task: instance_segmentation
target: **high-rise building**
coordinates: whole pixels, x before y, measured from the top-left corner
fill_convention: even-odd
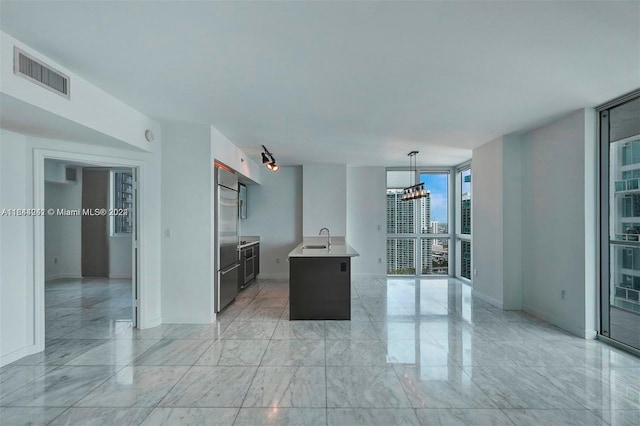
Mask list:
[[[461,234],[471,234],[471,197],[469,193],[463,193],[461,199]]]
[[[387,189],[387,233],[392,234],[415,234],[415,201],[402,201],[402,189]],[[415,274],[416,263],[415,238],[387,238],[387,270],[389,274]],[[431,225],[430,214],[430,192],[427,192],[427,196],[418,200],[420,207],[420,223],[421,231],[428,231]],[[431,273],[432,263],[432,253],[431,240],[422,240],[421,249],[422,273]]]
[[[438,221],[431,221],[430,224],[430,233],[435,233],[433,234],[439,233],[440,226],[440,222]]]
[[[613,205],[612,214],[614,215],[616,240],[629,241],[640,241],[640,140],[630,142],[617,145],[612,157],[611,173],[615,175],[615,195],[616,201]],[[617,246],[612,260],[611,271],[615,271],[610,303],[615,306],[635,312],[640,313],[640,248],[628,246]]]
[[[398,189],[387,189],[387,233],[393,234],[414,233],[414,223],[415,219],[414,204],[412,201],[402,201],[402,190]]]

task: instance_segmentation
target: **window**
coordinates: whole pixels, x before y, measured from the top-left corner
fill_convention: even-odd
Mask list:
[[[457,220],[456,233],[456,276],[471,280],[472,265],[472,246],[471,235],[472,223],[471,219],[472,215],[472,202],[471,179],[472,175],[470,165],[465,165],[458,168],[456,179],[456,216]]]
[[[391,275],[449,275],[449,247],[448,206],[449,172],[426,172],[403,170],[388,170],[387,175],[387,273]],[[402,189],[418,181],[424,183],[428,196],[416,200],[402,201]]]
[[[115,213],[111,217],[112,235],[123,235],[132,233],[133,229],[133,203],[134,199],[133,186],[133,177],[131,172],[119,171],[113,171],[112,176],[113,199],[112,204]]]

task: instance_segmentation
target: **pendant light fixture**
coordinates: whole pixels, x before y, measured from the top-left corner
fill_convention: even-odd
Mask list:
[[[408,154],[410,161],[410,170],[411,174],[410,183],[414,184],[403,189],[403,193],[402,200],[407,201],[426,197],[427,192],[424,188],[424,183],[415,183],[415,178],[417,169],[416,164],[416,156],[418,153],[418,151],[412,151]]]
[[[268,150],[263,144],[262,147],[264,151],[262,154],[262,161],[265,165],[267,169],[276,173],[279,171],[279,167],[276,163],[276,161],[273,155]]]

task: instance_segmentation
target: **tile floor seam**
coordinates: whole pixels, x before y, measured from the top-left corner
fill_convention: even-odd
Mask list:
[[[46,425],[50,425],[51,424],[57,419],[72,408],[72,406],[69,406],[65,408],[59,415],[55,417],[50,421],[46,423]]]
[[[329,394],[328,381],[328,371],[330,363],[327,358],[330,351],[326,344],[332,342],[333,340],[338,341],[348,342],[347,346],[356,344],[357,346],[359,341],[380,342],[387,347],[384,354],[377,350],[370,353],[372,358],[367,357],[368,362],[380,359],[381,364],[384,363],[383,369],[389,368],[389,365],[394,370],[394,374],[390,376],[400,380],[398,376],[402,374],[401,369],[393,366],[396,365],[412,366],[420,369],[423,364],[426,368],[430,368],[431,364],[435,360],[438,362],[446,362],[447,365],[454,366],[456,370],[459,369],[463,375],[470,378],[469,382],[479,390],[478,395],[483,395],[487,402],[478,405],[479,408],[463,408],[459,409],[449,408],[437,409],[442,411],[443,415],[450,416],[458,410],[468,411],[469,410],[477,410],[490,409],[504,417],[505,421],[511,424],[516,423],[507,413],[520,419],[523,414],[522,410],[531,410],[540,413],[550,413],[548,414],[539,414],[546,417],[550,416],[554,416],[553,412],[557,410],[559,418],[565,418],[568,413],[582,413],[579,415],[589,420],[597,419],[606,424],[615,420],[614,415],[619,412],[620,419],[628,419],[636,414],[640,408],[637,403],[638,401],[631,400],[632,404],[630,407],[637,407],[639,408],[619,409],[611,410],[591,409],[585,406],[591,403],[581,403],[582,398],[578,398],[578,393],[574,397],[554,399],[548,396],[537,401],[529,400],[525,394],[523,401],[524,405],[544,406],[548,408],[508,408],[512,406],[520,405],[517,397],[511,405],[511,400],[503,407],[498,406],[498,403],[489,394],[494,394],[497,398],[500,393],[496,393],[492,390],[492,386],[487,386],[494,382],[498,387],[498,391],[509,382],[509,378],[503,374],[497,376],[490,374],[493,368],[498,370],[501,366],[494,361],[492,355],[496,350],[499,352],[523,343],[524,342],[530,342],[529,346],[544,345],[543,349],[538,356],[526,357],[529,349],[518,351],[517,357],[513,358],[515,362],[513,366],[514,374],[520,369],[526,369],[527,374],[531,375],[535,392],[539,392],[541,396],[544,394],[560,392],[565,388],[564,385],[579,385],[584,382],[583,376],[579,375],[580,372],[586,373],[592,371],[604,380],[605,376],[611,378],[616,371],[616,377],[624,379],[616,382],[612,380],[603,382],[602,386],[607,387],[613,399],[613,391],[618,392],[622,391],[625,395],[631,392],[636,395],[639,388],[635,385],[631,384],[640,365],[632,357],[630,360],[626,358],[626,353],[615,351],[608,347],[595,344],[590,344],[590,342],[576,341],[570,339],[571,336],[558,333],[557,329],[550,325],[541,321],[536,321],[526,318],[521,318],[517,316],[510,317],[490,308],[490,306],[486,305],[480,301],[471,301],[471,316],[466,321],[460,313],[458,307],[452,305],[453,309],[448,309],[445,314],[443,323],[438,321],[439,317],[432,315],[417,315],[418,308],[412,309],[409,305],[411,299],[406,297],[407,293],[397,293],[400,291],[412,290],[410,286],[422,285],[424,281],[418,283],[417,279],[413,285],[411,281],[407,281],[409,286],[403,284],[399,285],[388,280],[386,281],[382,280],[381,282],[373,281],[364,281],[359,284],[356,283],[352,285],[353,292],[352,293],[352,315],[356,314],[357,318],[353,319],[349,324],[356,328],[355,336],[360,337],[366,336],[363,332],[369,327],[373,327],[373,334],[368,339],[353,339],[349,328],[335,327],[332,336],[342,337],[338,339],[329,339],[326,326],[326,322],[323,321],[323,332],[320,340],[324,346],[324,362],[325,382],[324,386],[325,394],[325,409],[323,410],[325,415],[325,424],[329,424],[330,412],[335,416],[337,412],[328,406],[328,398]],[[31,384],[35,381],[42,380],[43,377],[58,370],[63,367],[68,368],[76,368],[81,366],[70,365],[70,363],[86,355],[87,352],[108,342],[112,342],[121,339],[126,340],[126,329],[120,330],[119,328],[109,331],[102,331],[101,328],[105,323],[101,316],[94,324],[93,321],[85,327],[74,328],[77,330],[81,330],[79,335],[85,337],[82,339],[47,339],[47,345],[51,342],[61,342],[65,340],[69,340],[70,343],[69,348],[73,348],[71,341],[77,340],[96,341],[97,345],[90,344],[90,348],[65,361],[64,364],[55,364],[59,360],[52,359],[53,364],[48,364],[48,360],[52,357],[42,357],[42,362],[31,366],[25,364],[24,367],[39,367],[32,370],[36,372],[39,368],[44,369],[45,373],[38,375],[34,378],[29,377],[30,373],[28,369],[22,370],[16,370],[15,380],[12,376],[9,383],[18,386],[13,391],[18,391]],[[289,301],[281,308],[262,308],[259,306],[269,306],[282,303],[279,301],[269,301],[264,299],[288,299],[283,297],[264,298],[260,299],[260,295],[277,296],[283,296],[283,291],[286,287],[286,283],[281,284],[277,283],[274,287],[269,287],[273,283],[269,280],[262,282],[258,279],[253,290],[244,294],[248,297],[242,298],[241,304],[245,306],[238,310],[230,311],[229,317],[234,319],[222,321],[229,327],[233,324],[243,324],[243,318],[249,318],[252,312],[257,310],[261,312],[264,309],[265,318],[258,321],[244,321],[248,326],[252,322],[259,323],[257,322],[272,321],[271,315],[276,311],[281,315],[272,322],[276,324],[271,333],[266,341],[268,346],[275,342],[276,330],[284,324],[291,323],[283,316],[290,305]],[[407,350],[411,350],[411,345],[404,347],[407,345],[398,343],[398,341],[403,341],[407,339],[394,339],[395,333],[402,333],[403,326],[394,326],[390,331],[389,326],[394,323],[403,322],[404,319],[408,323],[420,324],[423,328],[417,327],[415,329],[417,333],[424,334],[423,338],[418,334],[415,335],[413,339],[408,339],[414,341],[416,345],[420,345],[420,349],[416,346],[416,351],[421,350],[419,353],[427,355],[425,359],[417,359],[414,354],[412,363],[401,362],[407,357],[401,353]],[[69,416],[69,409],[77,409],[78,402],[93,392],[99,387],[103,386],[105,382],[112,380],[112,377],[127,366],[135,367],[135,361],[152,350],[153,345],[131,359],[129,363],[123,366],[116,363],[106,365],[102,365],[95,364],[94,367],[109,367],[113,368],[115,372],[110,375],[104,381],[88,391],[87,395],[82,396],[79,400],[68,406],[57,407],[63,410],[48,421],[53,422],[63,416]],[[173,391],[176,386],[180,383],[189,372],[193,370],[196,365],[211,348],[217,342],[221,341],[220,337],[225,333],[221,332],[215,339],[196,339],[199,340],[204,340],[208,341],[208,345],[193,363],[186,365],[186,372],[174,384],[167,392],[153,407],[147,407],[150,408],[142,422],[146,421],[155,410],[160,408],[160,404],[165,400],[167,395]],[[439,287],[435,287],[436,293],[430,293],[430,299],[425,302],[435,309],[440,309],[436,306],[442,307],[446,305],[440,302],[446,297],[451,297],[454,293],[460,295],[460,289],[451,286],[454,284],[459,285],[454,280],[449,280],[449,284],[448,295],[437,290]],[[354,404],[349,407],[342,407],[348,410],[350,409],[359,410],[374,410],[382,404],[375,404],[371,405],[368,398],[361,399],[356,397],[353,401]],[[577,356],[575,364],[573,363],[569,366],[574,366],[576,370],[575,374],[570,372],[552,381],[547,377],[556,377],[553,373],[555,368],[564,369],[569,361],[568,357],[573,355]],[[248,389],[243,398],[242,405],[247,401],[249,391],[253,385],[257,376],[258,371],[262,366],[262,364],[266,358],[266,348],[261,355],[259,363],[250,381]],[[60,319],[68,315],[67,313],[74,315],[72,308],[66,308],[60,307],[59,310],[52,312],[52,316],[53,320]],[[564,349],[567,356],[560,356],[556,362],[551,349],[556,341],[563,343],[558,349]],[[239,423],[241,411],[247,407],[228,407],[237,411],[228,413],[233,418],[232,422],[235,424]],[[296,372],[302,368],[299,359],[292,358],[284,353],[282,359],[278,364],[286,364],[288,360],[295,361]],[[264,407],[257,409],[258,411],[248,411],[242,417],[243,421],[249,418],[253,419],[256,415],[261,416],[266,413],[260,411],[265,409]],[[306,337],[312,330],[307,331],[306,327],[301,327],[299,333],[293,333],[295,339],[285,339],[294,342],[300,337]],[[459,341],[462,332],[470,333],[473,340],[463,345]],[[294,414],[289,408],[282,411],[282,415],[281,419],[292,418],[287,416],[293,415],[297,417],[298,414]],[[609,361],[607,366],[598,361],[599,367],[592,362],[593,359],[598,360],[602,357],[603,361],[606,354],[610,354],[607,358]],[[531,335],[531,339],[526,340],[516,334],[516,330],[525,330],[527,335]],[[61,337],[68,337],[68,334],[64,335],[59,333],[59,330],[66,331],[63,329],[64,321],[62,320],[55,323],[56,327],[60,326],[58,332]],[[97,339],[86,338],[86,336],[93,337],[89,334],[95,330],[100,336],[105,335],[105,338]],[[409,407],[416,418],[421,411],[421,408],[417,407]],[[400,385],[406,398],[410,396],[407,394],[413,392],[404,387],[401,380]],[[113,312],[114,315],[119,315],[117,309],[106,309],[102,315],[111,315],[107,312]],[[508,328],[506,335],[490,335],[493,333],[499,333],[503,326]],[[238,339],[246,342],[256,341],[250,332],[245,339]],[[54,357],[64,358],[59,350],[50,353]],[[432,378],[427,376],[423,378],[416,376],[417,384],[423,380],[429,380]],[[459,381],[455,377],[449,377],[449,381],[453,385]],[[358,393],[358,389],[350,389],[347,396],[354,392],[354,396]],[[420,390],[418,395],[427,396],[423,392],[431,388],[427,386],[424,391]],[[440,348],[447,353],[445,358],[444,354],[440,354],[436,348]],[[487,382],[484,376],[488,375],[493,378],[491,382]],[[499,347],[503,349],[487,350],[486,347]],[[47,417],[57,412],[57,410],[48,411]],[[41,392],[40,397],[47,397],[48,392]],[[295,408],[301,408],[303,413],[307,407],[291,407],[295,412]],[[358,358],[356,354],[360,351],[351,352],[351,356],[356,356],[356,361]],[[351,366],[356,367],[368,368],[363,364]],[[253,308],[247,307],[257,300],[258,298],[260,303],[253,303]],[[433,348],[436,352],[430,351],[430,344],[434,344]],[[391,385],[379,384],[384,389]],[[475,373],[486,368],[488,372]],[[423,303],[422,297],[419,302],[417,298],[415,303]],[[217,360],[216,367],[220,367],[220,360]],[[424,295],[430,289],[422,289]],[[423,347],[421,342],[431,343]],[[389,355],[392,348],[395,348],[391,357]],[[55,297],[62,297],[62,294],[54,294]],[[339,378],[336,384],[344,383]],[[446,372],[439,373],[434,370],[434,374],[445,374]],[[129,338],[134,341],[135,333]],[[334,368],[346,368],[350,366],[345,366],[339,367],[331,367]],[[479,313],[480,317],[475,317],[475,313]],[[167,407],[170,408],[179,408],[184,409],[184,407]],[[81,303],[81,298],[74,303]],[[389,413],[396,409],[389,408]],[[610,416],[609,422],[604,417]],[[465,366],[464,364],[471,362],[471,365]],[[553,408],[557,404],[562,407]],[[10,406],[16,408],[21,408],[21,406]],[[418,421],[424,423],[421,419],[419,416]],[[77,348],[83,348],[81,343]],[[496,407],[486,407],[490,404]],[[554,386],[548,387],[549,382]],[[35,407],[25,406],[26,409]],[[407,320],[408,316],[411,316],[411,320]],[[59,347],[65,349],[64,344]],[[591,376],[587,373],[587,380]],[[423,410],[432,410],[430,407]],[[110,347],[104,349],[112,349],[115,347]],[[385,355],[386,360],[380,356]],[[380,328],[375,328],[377,323]],[[386,334],[388,339],[383,339]],[[349,356],[349,351],[344,353]],[[46,368],[52,368],[48,372]],[[28,380],[25,384],[22,380]],[[574,407],[569,409],[565,406]],[[425,333],[419,331],[424,329]],[[363,305],[363,301],[368,303]],[[474,321],[474,317],[479,319]],[[165,337],[160,337],[161,341]],[[176,339],[180,341],[186,339]],[[332,349],[332,353],[337,352]],[[372,368],[380,368],[378,367],[372,366]],[[544,374],[549,371],[549,375]],[[346,376],[344,380],[349,380]],[[412,405],[410,400],[408,405]],[[368,322],[369,326],[364,325]],[[482,382],[483,387],[479,386]],[[408,415],[409,411],[404,412]],[[60,302],[62,305],[66,302]],[[70,316],[69,320],[74,318]],[[404,334],[398,334],[402,337]],[[238,365],[244,365],[239,362]],[[287,368],[292,367],[289,364]],[[215,402],[211,405],[217,405]],[[367,292],[362,293],[365,289]],[[268,329],[271,327],[263,327]],[[279,367],[275,365],[271,367]],[[74,416],[78,413],[74,412]],[[104,361],[105,364],[109,361]],[[630,370],[635,368],[635,371]],[[100,401],[95,402],[100,404]],[[16,414],[22,411],[17,411]],[[152,333],[149,335],[156,335]],[[433,377],[437,380],[439,378]],[[438,411],[434,411],[434,414]]]
[[[193,367],[193,364],[192,366],[186,369],[184,373],[162,397],[158,399],[158,402],[153,406],[149,412],[142,420],[139,424],[142,424],[158,407],[162,402],[171,392],[186,375],[190,372]],[[174,407],[166,407],[169,408],[176,408]]]
[[[274,329],[269,339],[269,342],[266,347],[256,368],[256,369],[243,398],[239,406],[238,410],[234,419],[232,425],[235,425],[240,414],[240,411],[244,408],[244,403],[250,390],[257,375],[259,369],[262,365],[262,362],[270,344],[274,333],[280,320],[278,320]]]
[[[559,387],[550,380],[544,375],[535,370],[537,368],[546,368],[544,367],[532,367],[526,366],[528,367],[523,367],[533,372],[544,379],[547,382],[554,388],[560,391],[561,393],[565,393],[565,397],[566,396],[580,406],[585,410],[589,410],[589,408],[587,407],[579,401],[570,395],[567,395],[564,390]],[[571,408],[567,407],[568,408],[563,408],[569,410],[575,408]],[[535,408],[533,409],[537,409],[539,408]],[[555,408],[551,408],[549,409],[553,409]]]
[[[328,404],[328,392],[329,394],[328,385],[327,359],[327,347],[326,322],[322,321],[323,329],[323,334],[324,340],[323,338],[324,350],[324,361],[325,359],[324,365],[325,387],[325,426],[328,426],[329,415]]]
[[[512,425],[517,426],[515,422],[509,417],[503,408],[498,408],[498,409],[509,422],[511,422]]]
[[[110,375],[96,386],[95,386],[88,390],[88,392],[80,397],[80,398],[71,404],[70,403],[69,408],[73,408],[79,402],[99,387],[101,386],[109,380],[116,375],[117,375],[120,370],[121,369],[117,369],[114,373]],[[69,366],[69,368],[75,368],[77,367]]]

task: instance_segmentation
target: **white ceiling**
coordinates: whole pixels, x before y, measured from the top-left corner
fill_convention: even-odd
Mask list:
[[[418,149],[418,165],[452,165],[470,158],[471,149],[501,135],[531,127],[581,107],[593,106],[640,87],[640,2],[521,2],[220,2],[202,1],[98,2],[18,2],[0,1],[0,27],[5,31],[153,118],[210,123],[259,161],[259,145],[265,144],[282,164],[325,162],[371,165],[408,165],[407,152]]]

